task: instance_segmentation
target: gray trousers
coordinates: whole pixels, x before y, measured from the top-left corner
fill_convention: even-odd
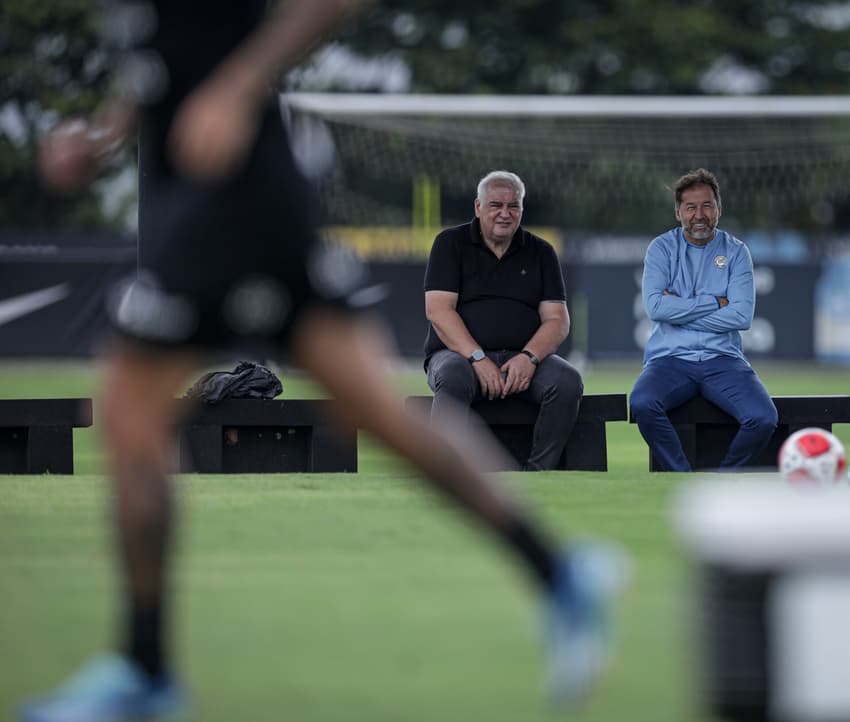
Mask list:
[[[523,470],[548,470],[556,467],[577,418],[583,391],[583,382],[578,371],[560,356],[550,355],[540,362],[527,390],[513,395],[538,405],[539,411],[534,428],[531,452]],[[427,370],[428,383],[434,394],[430,418],[435,425],[457,416],[458,406],[467,411],[472,403],[483,399],[478,378],[469,361],[458,353],[445,349],[436,352],[431,356]],[[499,366],[516,355],[518,351],[487,351],[486,355]]]

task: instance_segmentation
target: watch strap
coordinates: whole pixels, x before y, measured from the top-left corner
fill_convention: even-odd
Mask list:
[[[530,351],[526,349],[522,349],[521,353],[528,356],[534,366],[539,366],[539,359]]]

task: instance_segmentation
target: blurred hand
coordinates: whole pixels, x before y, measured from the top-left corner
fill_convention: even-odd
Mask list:
[[[216,181],[236,171],[244,161],[256,135],[258,123],[257,103],[234,89],[233,84],[225,79],[214,76],[185,99],[173,123],[168,141],[171,158],[177,170],[190,178],[201,181]]]
[[[65,194],[70,194],[81,191],[97,176],[100,170],[103,147],[98,139],[99,135],[88,119],[82,118],[75,118],[64,121],[51,130],[41,141],[37,161],[39,171],[45,183],[53,189]]]
[[[671,291],[665,289],[663,292],[663,295],[666,296],[674,296],[678,297],[678,294],[675,293]]]
[[[135,124],[137,110],[134,104],[120,98],[112,98],[106,103],[90,118],[77,117],[66,120],[54,127],[40,142],[37,164],[41,175],[46,184],[58,191],[65,193],[79,192],[96,178],[105,168]]]
[[[501,368],[504,375],[505,381],[501,396],[503,398],[511,394],[522,392],[528,388],[536,370],[536,368],[529,357],[524,354],[520,353],[508,360]]]
[[[717,297],[717,298],[720,308],[727,306],[729,302],[727,298],[725,297]]]

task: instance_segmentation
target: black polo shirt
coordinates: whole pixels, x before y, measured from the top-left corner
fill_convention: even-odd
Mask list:
[[[560,262],[554,249],[547,241],[519,227],[504,255],[499,259],[486,245],[481,237],[479,220],[475,218],[472,222],[444,230],[435,237],[425,275],[424,291],[448,291],[458,294],[457,310],[470,333],[484,350],[521,350],[540,326],[539,304],[543,301],[566,301],[566,292]],[[436,351],[446,347],[430,324],[425,343],[426,361]]]

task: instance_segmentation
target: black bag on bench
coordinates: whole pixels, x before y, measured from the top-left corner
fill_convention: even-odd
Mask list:
[[[213,404],[227,398],[246,399],[250,398],[261,399],[273,399],[282,392],[282,384],[278,377],[269,369],[259,364],[242,361],[230,372],[211,372],[202,376],[186,391],[184,398],[196,399],[208,404]]]

